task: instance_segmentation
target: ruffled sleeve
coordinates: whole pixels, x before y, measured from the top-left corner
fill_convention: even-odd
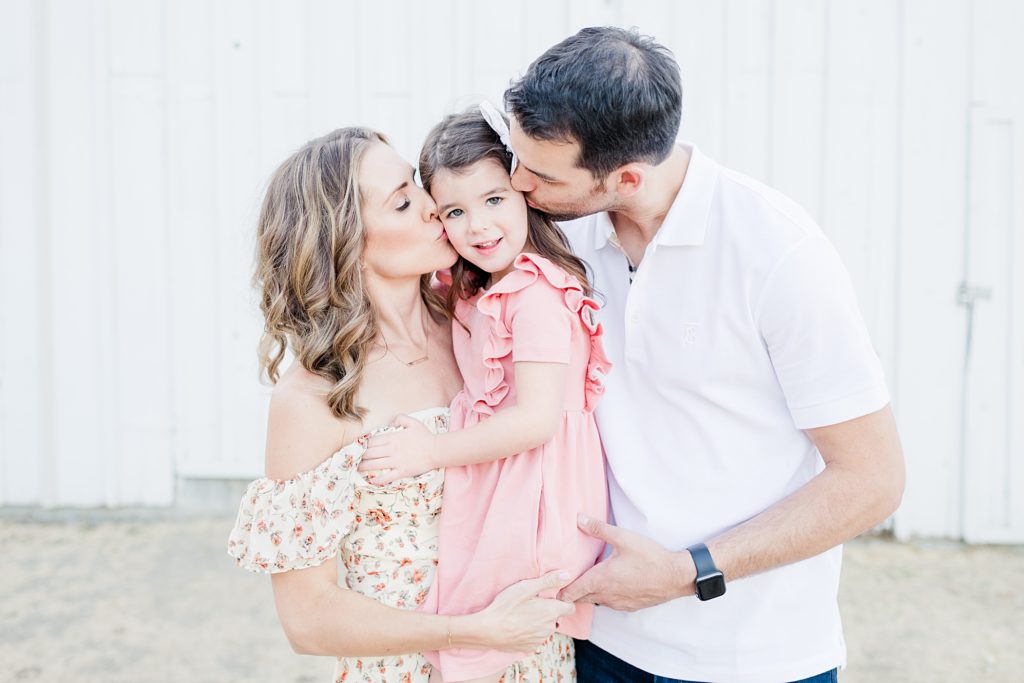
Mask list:
[[[564,291],[543,278],[538,278],[535,282],[508,297],[505,313],[505,318],[511,332],[511,350],[513,362],[527,362],[570,363],[573,333],[579,326],[576,321],[577,314],[565,304]]]
[[[352,529],[356,516],[354,499],[355,491],[354,474],[360,450],[347,448],[340,451],[314,469],[287,480],[260,478],[250,484],[240,504],[236,523],[229,536],[228,553],[245,569],[255,572],[274,573],[317,566],[336,555],[344,538]]]
[[[474,402],[475,412],[490,415],[509,392],[501,360],[512,353],[512,361],[569,362],[571,336],[578,320],[584,333],[589,335],[589,355],[586,372],[585,411],[592,411],[604,389],[602,377],[612,368],[601,343],[603,329],[593,319],[593,312],[599,308],[597,302],[586,296],[578,280],[546,258],[534,254],[524,253],[515,258],[513,270],[478,300],[476,308],[490,320],[490,334],[484,346],[485,394]]]

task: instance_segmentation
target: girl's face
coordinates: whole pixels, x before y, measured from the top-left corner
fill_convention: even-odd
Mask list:
[[[451,267],[457,259],[457,255],[446,237],[443,226],[438,218],[436,206],[430,195],[418,185],[414,177],[414,169],[398,155],[393,148],[383,143],[374,143],[364,154],[359,171],[359,180],[363,200],[361,212],[365,228],[365,244],[362,259],[365,269],[384,279],[400,279],[429,273]]]
[[[511,272],[514,259],[525,249],[528,233],[527,205],[522,194],[512,189],[508,173],[500,163],[485,158],[459,173],[443,169],[436,173],[431,184],[431,190],[450,242],[462,257],[492,275],[492,284]]]

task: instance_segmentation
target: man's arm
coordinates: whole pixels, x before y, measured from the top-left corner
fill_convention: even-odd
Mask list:
[[[898,508],[904,489],[905,473],[902,451],[891,409],[887,406],[877,412],[842,423],[805,431],[821,453],[826,466],[820,474],[789,496],[750,520],[707,542],[708,547],[727,580],[746,576],[817,555],[866,531],[881,523]]]
[[[840,424],[805,430],[825,460],[825,469],[801,488],[749,520],[705,542],[727,582],[815,556],[878,525],[897,509],[904,489],[905,471],[901,446],[890,406],[878,411]],[[580,522],[583,531],[612,545],[613,554],[562,591],[562,600],[598,603],[623,611],[633,611],[694,593],[696,570],[687,551],[672,552],[641,535],[590,519]]]

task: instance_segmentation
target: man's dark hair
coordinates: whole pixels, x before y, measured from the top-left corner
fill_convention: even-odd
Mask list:
[[[525,75],[504,93],[505,103],[525,133],[535,139],[564,142],[574,141],[581,146],[577,165],[588,170],[599,180],[626,163],[641,161],[658,164],[668,157],[674,145],[681,119],[682,89],[678,65],[668,49],[633,29],[628,30],[616,27],[589,27],[582,30],[552,47],[531,64]]]

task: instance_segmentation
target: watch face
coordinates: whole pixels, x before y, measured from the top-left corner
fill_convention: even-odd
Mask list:
[[[726,592],[726,588],[723,573],[717,572],[702,578],[696,583],[697,596],[700,600],[704,601],[719,597]]]

